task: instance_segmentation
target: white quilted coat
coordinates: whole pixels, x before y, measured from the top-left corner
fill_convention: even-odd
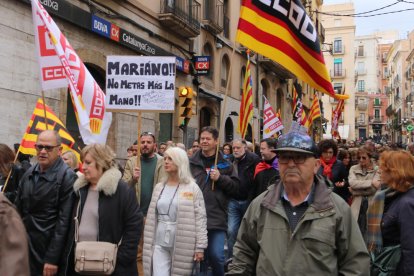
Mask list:
[[[178,191],[177,227],[172,262],[171,275],[183,276],[191,274],[192,265],[195,252],[203,252],[207,245],[207,220],[205,206],[202,192],[197,184],[193,182],[189,184],[180,184]],[[157,219],[156,204],[164,184],[159,182],[154,189],[146,220],[144,232],[143,262],[144,268],[144,275],[149,276],[153,275],[152,270],[152,259],[154,248]]]

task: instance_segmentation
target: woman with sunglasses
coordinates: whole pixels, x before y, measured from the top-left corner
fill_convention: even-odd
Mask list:
[[[350,187],[349,189],[353,197],[351,207],[352,214],[357,221],[363,236],[365,236],[367,225],[367,211],[369,203],[376,192],[380,187],[380,183],[379,174],[377,174],[377,168],[372,159],[372,152],[367,146],[363,146],[358,149],[357,155],[359,160],[359,164],[352,166],[349,172],[348,180]]]
[[[143,257],[144,269],[144,275],[148,276],[152,275],[156,276],[171,275],[190,275],[194,261],[198,262],[204,259],[204,250],[207,246],[206,212],[204,203],[203,194],[191,175],[188,156],[185,151],[177,147],[169,147],[164,154],[164,166],[167,177],[160,183],[155,186],[146,220],[144,235],[144,253]]]

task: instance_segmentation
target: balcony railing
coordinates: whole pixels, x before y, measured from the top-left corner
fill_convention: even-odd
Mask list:
[[[205,26],[208,30],[214,34],[218,34],[222,32],[224,29],[224,8],[223,1],[221,0],[204,0],[204,18],[203,22]]]
[[[159,16],[159,20],[162,25],[179,34],[184,37],[189,38],[197,37],[200,33],[200,5],[197,1],[193,0],[161,0],[161,8]]]
[[[385,116],[370,116],[369,119],[369,123],[372,124],[384,124],[386,123],[384,117]]]
[[[331,78],[345,78],[346,76],[346,70],[344,69],[340,70],[330,70],[330,74]]]

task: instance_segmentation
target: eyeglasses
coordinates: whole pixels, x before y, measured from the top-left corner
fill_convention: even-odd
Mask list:
[[[48,152],[51,152],[54,148],[59,147],[62,145],[57,145],[53,146],[45,145],[35,144],[35,149],[40,152],[41,151],[44,149]]]
[[[311,155],[307,155],[302,154],[298,155],[278,155],[278,162],[281,164],[288,164],[290,160],[294,160],[292,161],[296,164],[303,164],[307,159],[311,157]]]
[[[361,160],[365,160],[368,158],[365,156],[359,156],[358,159],[360,160],[363,159]]]

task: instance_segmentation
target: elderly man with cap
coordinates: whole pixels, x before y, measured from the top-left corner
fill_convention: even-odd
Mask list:
[[[258,196],[250,205],[243,219],[234,248],[233,262],[227,275],[369,275],[370,260],[363,239],[356,222],[353,218],[349,206],[337,195],[331,192],[322,178],[317,174],[320,164],[317,147],[312,139],[299,128],[295,126],[294,130],[280,137],[276,151],[279,159],[280,181],[269,187],[267,191]]]

